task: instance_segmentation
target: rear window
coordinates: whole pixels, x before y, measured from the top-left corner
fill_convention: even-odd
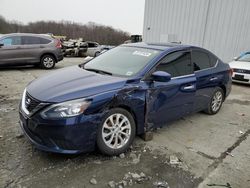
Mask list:
[[[40,44],[47,44],[51,42],[49,39],[41,38],[40,39]]]
[[[98,47],[98,44],[94,43],[92,43],[88,42],[88,47],[91,48]]]

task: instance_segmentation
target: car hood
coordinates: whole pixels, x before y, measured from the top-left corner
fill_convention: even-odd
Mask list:
[[[230,67],[232,68],[243,69],[250,70],[250,62],[237,61],[233,61],[229,63]]]
[[[82,68],[78,66],[74,66],[62,69],[61,69],[33,81],[27,86],[27,92],[34,98],[44,102],[61,102],[90,96],[109,91],[114,90],[121,88],[125,85],[127,79],[125,78],[116,77],[107,75],[103,75],[92,72],[87,71]]]

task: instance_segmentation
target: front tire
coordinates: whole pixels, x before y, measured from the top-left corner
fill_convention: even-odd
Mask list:
[[[132,143],[135,137],[136,128],[134,119],[130,113],[124,109],[120,108],[116,108],[112,109],[107,113],[103,119],[104,119],[101,124],[98,128],[97,137],[97,145],[102,154],[109,155],[118,155],[127,151],[127,150]]]
[[[41,60],[40,64],[43,69],[51,69],[55,67],[56,62],[55,58],[51,55],[44,55],[41,59]]]
[[[212,115],[213,115],[219,112],[220,109],[223,103],[224,99],[224,92],[221,88],[217,87],[214,92],[208,105],[208,107],[205,111],[205,113]]]

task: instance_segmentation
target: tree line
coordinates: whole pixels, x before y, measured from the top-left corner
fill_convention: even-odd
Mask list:
[[[112,27],[103,25],[97,24],[93,22],[90,22],[86,24],[77,23],[69,21],[62,21],[58,22],[52,21],[42,21],[32,22],[25,25],[19,22],[15,21],[7,21],[4,17],[0,16],[0,34],[13,33],[18,33],[16,32],[25,33],[51,33],[55,35],[65,36],[69,39],[75,39],[82,38],[86,41],[95,41],[101,44],[112,45],[118,45],[129,39],[130,37],[129,33]]]

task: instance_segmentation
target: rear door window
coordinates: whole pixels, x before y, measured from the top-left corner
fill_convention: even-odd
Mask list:
[[[0,41],[1,44],[4,44],[4,46],[8,46],[19,45],[21,44],[21,37],[17,36],[12,36],[14,37],[8,37],[1,40]]]
[[[24,36],[22,38],[22,43],[23,45],[27,45],[40,44],[40,41],[38,37]]]
[[[193,50],[192,53],[192,60],[194,68],[194,71],[197,71],[209,68],[211,67],[210,63],[210,59],[207,53],[203,52],[204,51]]]
[[[175,52],[168,55],[161,60],[159,65],[156,67],[156,71],[164,71],[170,74],[171,74],[172,77],[176,77],[181,76],[188,75],[193,73],[191,61],[191,56],[190,52],[186,51],[177,51],[179,52]]]
[[[95,43],[93,43],[89,42],[88,45],[89,48],[94,48],[99,46]]]
[[[41,38],[42,37],[28,36],[23,36],[22,39],[22,44],[25,45],[30,45],[43,44],[47,44],[51,42],[49,39]]]

